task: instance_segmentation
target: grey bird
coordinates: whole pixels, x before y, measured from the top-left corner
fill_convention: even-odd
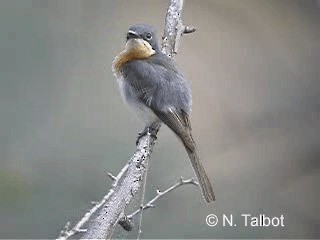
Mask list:
[[[129,105],[142,119],[146,123],[146,127],[142,135],[149,131],[157,131],[162,123],[166,124],[178,137],[183,144],[188,154],[191,164],[198,179],[205,201],[209,203],[215,200],[215,196],[211,184],[197,153],[197,148],[191,133],[191,126],[189,116],[191,109],[192,100],[190,84],[186,80],[178,69],[174,61],[161,52],[159,48],[154,29],[150,25],[144,24],[137,24],[130,27],[126,36],[126,43],[125,50],[116,56],[113,63],[113,71],[118,82],[121,95],[125,103]]]

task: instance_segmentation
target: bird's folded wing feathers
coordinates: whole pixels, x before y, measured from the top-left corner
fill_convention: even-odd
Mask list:
[[[192,151],[194,151],[196,146],[191,134],[191,126],[188,114],[183,111],[180,111],[173,108],[169,108],[168,111],[159,111],[151,107],[151,108],[161,121],[165,123],[182,141],[187,148]]]
[[[139,100],[146,104],[147,106],[159,111],[166,111],[169,107],[174,106],[179,111],[181,110],[189,114],[191,107],[191,90],[189,84],[177,70],[173,62],[163,57],[156,58],[154,57],[153,59],[129,62],[131,63],[126,64],[124,74],[126,83],[131,87],[136,94]]]

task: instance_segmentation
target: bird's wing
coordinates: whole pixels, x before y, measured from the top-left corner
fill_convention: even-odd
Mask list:
[[[194,151],[196,146],[191,134],[191,125],[188,114],[183,111],[175,109],[176,108],[168,108],[167,111],[160,111],[151,107],[153,111],[161,121],[165,123],[176,135],[180,138],[183,143],[189,150]]]
[[[182,111],[189,113],[191,109],[191,91],[189,83],[188,83],[177,69],[173,61],[162,54],[157,55],[145,60],[140,60],[127,63],[124,69],[125,82],[129,85],[132,91],[140,101],[144,103],[146,106],[151,108],[155,111],[167,112],[167,108],[173,107],[178,111]]]
[[[142,103],[152,110],[159,119],[161,120],[179,136],[186,146],[191,149],[194,148],[194,143],[191,134],[191,128],[188,115],[191,109],[191,91],[189,83],[188,83],[177,69],[173,61],[164,55],[161,54],[145,60],[135,61],[126,64],[124,73],[126,84],[130,85],[131,92]]]

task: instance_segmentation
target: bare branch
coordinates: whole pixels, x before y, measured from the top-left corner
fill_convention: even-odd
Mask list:
[[[88,230],[81,239],[103,239],[110,238],[112,235],[114,227],[121,218],[126,207],[139,189],[141,184],[142,177],[145,170],[146,161],[148,161],[154,144],[155,138],[148,134],[140,139],[137,148],[133,156],[130,160],[127,169],[123,178],[118,181],[113,193],[111,196],[101,209],[97,216],[93,221],[89,223]]]
[[[140,212],[146,209],[153,208],[155,207],[154,203],[160,198],[177,188],[181,186],[190,184],[194,185],[199,186],[199,185],[195,180],[191,178],[191,179],[184,180],[181,178],[178,182],[173,185],[165,190],[166,191],[161,191],[157,190],[157,195],[147,203],[141,207],[131,214],[126,217],[130,220]]]
[[[156,196],[147,203],[145,205],[139,206],[141,207],[134,212],[128,215],[126,215],[122,218],[119,220],[119,224],[123,227],[123,229],[127,231],[131,231],[133,229],[133,225],[132,220],[135,216],[144,210],[155,207],[154,203],[159,199],[170,192],[177,188],[181,186],[190,184],[194,185],[199,186],[198,182],[191,178],[192,179],[183,180],[183,178],[181,177],[178,182],[173,185],[165,190],[165,191],[156,190]]]
[[[108,194],[104,196],[104,198],[88,211],[78,223],[71,229],[69,229],[70,223],[71,222],[68,222],[64,229],[65,230],[62,230],[60,235],[58,239],[60,240],[64,240],[78,233],[83,232],[83,229],[80,228],[85,225],[93,214],[108,200],[113,193],[114,191],[112,188],[108,193]]]
[[[123,221],[124,212],[125,208],[129,203],[141,186],[146,164],[149,161],[156,137],[149,134],[140,138],[135,153],[125,166],[116,177],[109,173],[108,176],[113,180],[112,188],[104,198],[90,209],[80,221],[71,229],[69,222],[61,232],[59,239],[66,239],[80,232],[85,232],[81,239],[87,239],[91,238],[98,239],[102,239],[111,238],[115,225],[119,222],[126,230],[131,227],[129,219]],[[165,22],[165,27],[163,39],[162,50],[168,57],[172,57],[177,51],[180,38],[183,33],[192,33],[196,29],[192,27],[185,27],[182,23],[181,16],[182,14],[183,0],[170,0]],[[197,184],[194,180],[181,180],[177,183],[163,192],[158,191],[157,196],[148,203],[140,208],[137,213],[129,215],[131,218],[139,212],[145,209],[152,207],[156,200],[179,186],[187,184]],[[95,213],[100,209],[95,219],[88,223],[87,229],[82,228]],[[128,226],[124,225],[129,222]]]
[[[185,33],[192,33],[196,31],[196,28],[189,26],[184,26],[182,20],[182,16],[183,0],[171,0],[168,8],[166,17],[165,21],[165,25],[164,34],[162,38],[163,39],[162,48],[162,52],[168,56],[168,57],[173,58],[175,53],[177,53],[180,40],[180,37]]]
[[[86,229],[82,229],[82,228],[88,221],[97,210],[109,199],[114,192],[114,189],[119,181],[120,180],[127,169],[128,164],[125,165],[125,166],[116,177],[111,174],[107,174],[111,177],[112,175],[112,180],[114,181],[113,186],[109,191],[107,195],[106,194],[100,202],[91,201],[93,202],[90,202],[94,205],[83,217],[71,230],[70,227],[70,221],[69,223],[68,221],[63,230],[62,230],[58,239],[60,240],[64,240],[78,233],[82,233],[87,231]]]

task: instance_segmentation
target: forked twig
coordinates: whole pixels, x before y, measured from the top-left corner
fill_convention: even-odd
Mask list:
[[[181,186],[190,184],[194,185],[199,186],[198,182],[196,182],[193,178],[185,180],[181,177],[178,182],[177,182],[170,187],[163,191],[161,191],[157,189],[157,193],[156,196],[147,203],[145,205],[141,205],[139,209],[128,215],[126,215],[121,219],[120,219],[119,223],[125,230],[130,231],[132,230],[133,226],[131,220],[138,214],[142,211],[150,208],[154,208],[155,207],[154,203],[165,195]]]

